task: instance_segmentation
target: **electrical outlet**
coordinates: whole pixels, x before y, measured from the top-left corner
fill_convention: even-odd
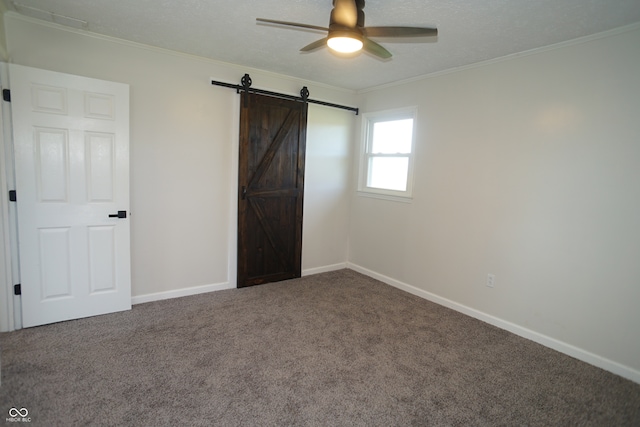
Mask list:
[[[493,288],[495,284],[495,275],[493,274],[489,274],[487,275],[486,286],[492,288]]]

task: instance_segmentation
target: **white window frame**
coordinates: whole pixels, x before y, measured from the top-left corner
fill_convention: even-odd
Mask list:
[[[371,197],[404,202],[411,202],[413,191],[413,179],[417,122],[417,107],[409,107],[405,108],[366,113],[362,115],[362,126],[360,152],[360,159],[358,183],[357,191],[359,196]],[[407,154],[397,154],[377,155],[370,153],[371,149],[373,133],[373,126],[376,122],[380,122],[396,120],[402,120],[405,119],[413,119],[413,128],[411,144],[411,152]],[[369,172],[370,158],[379,156],[382,157],[407,157],[408,161],[407,182],[405,191],[392,190],[372,187],[367,186]]]

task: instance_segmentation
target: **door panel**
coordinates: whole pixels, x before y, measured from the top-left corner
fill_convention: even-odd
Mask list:
[[[239,169],[238,248],[238,288],[301,276],[302,211],[303,201],[307,106],[303,103],[254,94],[244,95],[241,108],[240,155]]]
[[[67,227],[61,228],[38,229],[39,251],[40,264],[42,287],[42,297],[42,301],[63,297],[71,296],[71,267],[70,234],[71,229]]]
[[[51,129],[34,127],[35,151],[35,169],[37,180],[38,200],[41,202],[68,202],[68,188],[69,166],[67,161],[68,157],[68,134],[66,130],[58,129]]]
[[[19,245],[23,323],[25,327],[131,309],[129,227],[129,218],[109,218],[110,214],[129,209],[129,89],[127,85],[35,69],[11,64],[10,68],[15,157]]]
[[[115,134],[87,132],[85,136],[86,144],[87,173],[88,199],[89,202],[112,202],[114,194],[115,172]]]
[[[99,292],[114,291],[117,289],[117,282],[115,273],[117,268],[115,255],[116,249],[116,244],[115,226],[90,226],[88,229],[89,242],[88,246],[89,262],[89,272],[90,294],[94,294]]]

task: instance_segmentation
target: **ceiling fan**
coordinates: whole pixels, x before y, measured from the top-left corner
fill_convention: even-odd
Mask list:
[[[364,25],[365,16],[363,10],[366,0],[333,0],[333,10],[331,11],[329,28],[299,23],[259,18],[255,19],[259,22],[269,23],[316,30],[327,32],[327,36],[302,48],[301,51],[306,52],[311,51],[326,45],[333,50],[343,53],[353,53],[362,49],[382,59],[389,59],[393,55],[384,47],[369,38],[372,37],[399,37],[436,36],[438,32],[437,28],[427,27],[414,27],[396,26],[368,27]]]

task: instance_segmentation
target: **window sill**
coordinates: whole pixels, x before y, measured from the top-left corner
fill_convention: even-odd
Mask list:
[[[404,196],[385,194],[381,193],[362,190],[358,190],[357,193],[358,196],[378,199],[406,203],[412,203],[412,196]]]

